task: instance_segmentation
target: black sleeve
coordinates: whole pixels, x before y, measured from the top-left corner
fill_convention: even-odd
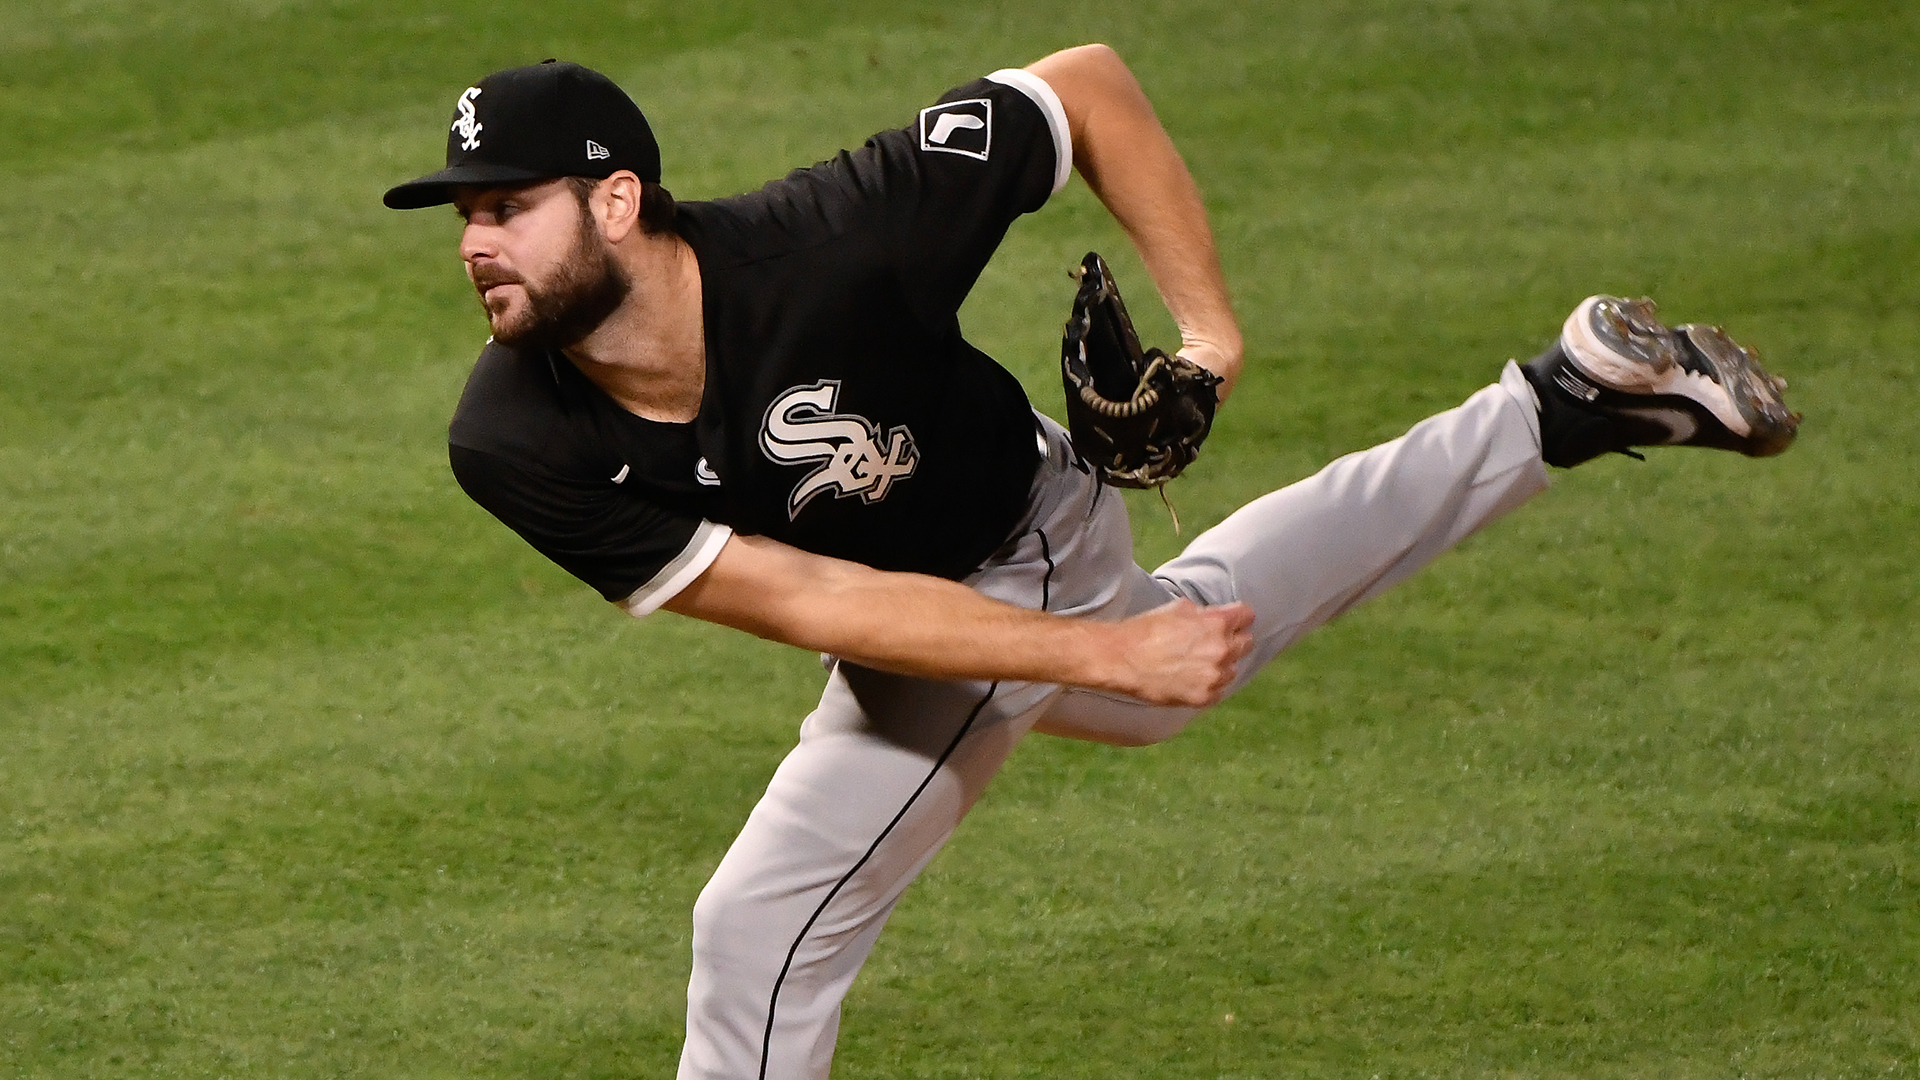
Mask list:
[[[903,290],[922,318],[945,321],[956,312],[1017,216],[1039,209],[1065,180],[1071,164],[1070,140],[1058,101],[1044,82],[1024,71],[1004,71],[949,91],[934,105],[920,111],[912,125],[876,136],[868,145],[878,156],[895,210],[888,216],[890,257]]]
[[[604,483],[588,484],[540,474],[495,455],[457,445],[449,445],[450,465],[461,487],[475,501],[556,564],[599,591],[603,597],[641,615],[670,598],[709,564],[729,533],[721,526],[668,511],[629,491]]]
[[[875,134],[860,148],[794,172],[752,193],[706,204],[706,211],[683,213],[717,247],[730,247],[740,264],[760,262],[811,250],[832,252],[810,272],[834,274],[865,287],[864,274],[875,270],[889,279],[888,302],[902,301],[921,326],[946,329],[1015,218],[1039,208],[1065,181],[1071,169],[1071,141],[1061,103],[1044,81],[1023,70],[1003,70],[950,91],[906,126]]]
[[[871,251],[918,322],[929,327],[947,327],[1014,219],[1043,205],[1064,181],[1071,164],[1071,147],[1060,103],[1043,81],[1023,71],[1001,71],[948,92],[906,126],[873,135],[863,146],[767,186],[746,207],[748,216],[765,215],[793,248],[804,248],[818,237],[860,234],[875,242]]]

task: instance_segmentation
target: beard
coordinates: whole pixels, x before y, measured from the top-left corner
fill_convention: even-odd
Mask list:
[[[495,341],[512,347],[561,349],[574,345],[598,328],[625,300],[631,292],[631,280],[583,208],[573,243],[549,279],[540,283],[502,271],[478,270],[473,277]],[[496,314],[486,305],[485,290],[496,284],[520,283],[528,299],[521,311]]]

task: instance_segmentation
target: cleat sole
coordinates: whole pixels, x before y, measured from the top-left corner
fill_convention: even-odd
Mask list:
[[[1718,326],[1687,324],[1678,328],[1678,332],[1692,349],[1710,365],[1715,372],[1713,379],[1722,389],[1745,423],[1745,445],[1739,448],[1741,452],[1754,457],[1772,456],[1785,450],[1794,440],[1801,417],[1787,407],[1781,396],[1787,381],[1770,375],[1763,367],[1754,353],[1735,342]]]
[[[1687,403],[1711,416],[1724,431],[1674,424],[1675,443],[1729,449],[1757,458],[1783,452],[1795,438],[1800,419],[1780,398],[1787,382],[1767,373],[1753,352],[1737,344],[1719,327],[1691,323],[1671,330],[1660,321],[1653,300],[1594,296],[1582,302],[1563,325],[1562,348],[1575,369],[1613,392],[1649,399],[1642,405],[1620,406],[1623,411],[1671,420],[1674,409]]]

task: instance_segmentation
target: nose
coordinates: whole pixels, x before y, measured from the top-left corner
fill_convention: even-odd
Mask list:
[[[496,230],[476,223],[467,223],[463,230],[459,249],[462,260],[470,265],[478,258],[498,258],[499,252]]]

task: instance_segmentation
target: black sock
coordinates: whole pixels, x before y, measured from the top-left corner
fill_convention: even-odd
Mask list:
[[[1655,445],[1665,442],[1668,432],[1658,424],[1609,410],[1576,396],[1554,376],[1572,365],[1558,343],[1520,368],[1540,400],[1539,415],[1543,458],[1549,466],[1570,467],[1613,451],[1639,457],[1629,448],[1636,445]]]

